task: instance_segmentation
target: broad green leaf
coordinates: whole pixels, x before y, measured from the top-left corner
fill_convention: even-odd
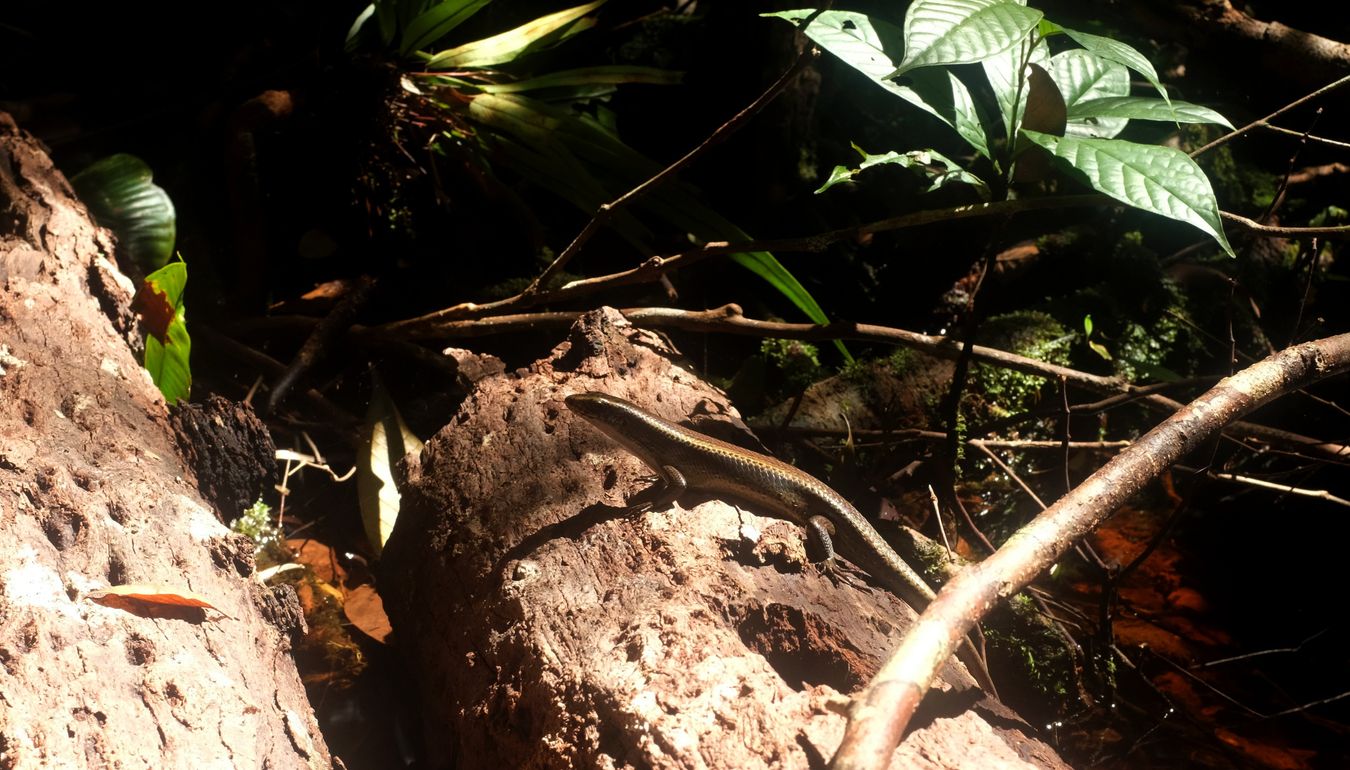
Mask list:
[[[136,305],[151,332],[146,339],[144,365],[169,405],[189,396],[191,384],[190,359],[190,339],[186,327],[185,311],[182,298],[187,276],[185,263],[180,260],[168,264],[146,277],[137,293]]]
[[[172,255],[176,234],[176,219],[174,206],[167,193],[154,183],[151,169],[140,159],[130,154],[117,154],[99,160],[69,179],[72,186],[98,222],[113,231],[120,247],[145,271],[153,270],[166,264]]]
[[[445,0],[436,3],[413,18],[408,23],[402,35],[399,51],[402,56],[424,49],[442,38],[485,6],[491,0]]]
[[[494,94],[513,93],[551,88],[560,88],[595,85],[609,86],[632,83],[672,85],[681,83],[683,73],[650,67],[613,65],[574,69],[556,72],[530,79],[507,83],[484,84],[478,87],[485,93]]]
[[[824,11],[812,19],[815,9],[801,9],[767,14],[763,16],[781,18],[797,25],[811,17],[811,22],[803,31],[811,40],[869,78],[880,87],[939,119],[951,127],[982,155],[989,157],[987,138],[967,87],[950,72],[921,70],[911,73],[912,85],[902,85],[888,79],[896,68],[886,48],[898,49],[901,34],[899,29],[881,20],[874,20],[863,14],[843,11]]]
[[[1134,207],[1193,225],[1213,237],[1229,256],[1235,256],[1223,230],[1216,199],[1209,181],[1197,164],[1184,153],[1172,148],[1114,140],[1067,136],[1061,137],[1023,130],[1024,136],[1050,152],[1100,192]]]
[[[426,65],[427,69],[443,69],[490,66],[513,61],[529,52],[558,42],[594,24],[594,21],[581,18],[603,4],[607,0],[596,0],[590,3],[543,16],[509,31],[437,53],[429,59]]]
[[[1103,116],[1079,116],[1074,109],[1081,102],[1128,95],[1130,88],[1128,71],[1123,65],[1098,57],[1083,49],[1071,49],[1052,57],[1049,71],[1064,98],[1068,114],[1073,121],[1066,128],[1064,134],[1102,138],[1113,138],[1125,128],[1127,120],[1121,117]]]
[[[1088,51],[1103,59],[1120,64],[1141,74],[1160,94],[1165,101],[1170,101],[1167,91],[1162,85],[1152,64],[1138,51],[1132,47],[1115,39],[1069,29],[1062,26],[1058,29]]]
[[[1047,47],[1028,37],[1019,44],[982,61],[981,66],[992,89],[1002,117],[1005,136],[1015,136],[1017,127],[1013,125],[1015,120],[1020,124],[1021,116],[1025,115],[1029,88],[1026,83],[1030,75],[1030,66],[1023,67],[1021,83],[1016,76],[1020,65],[1036,64],[1048,68],[1050,57]],[[1032,46],[1029,55],[1027,50],[1028,46]]]
[[[932,68],[916,70],[909,73],[910,88],[898,85],[899,89],[913,95],[907,100],[951,126],[973,149],[986,157],[991,157],[987,135],[971,94],[963,82],[947,69]]]
[[[376,376],[363,432],[363,444],[357,460],[357,482],[359,502],[366,536],[376,554],[380,554],[396,522],[400,507],[401,496],[395,484],[393,471],[398,462],[408,454],[421,451],[423,443],[404,423],[388,392]]]
[[[904,27],[905,55],[891,78],[919,67],[949,64],[976,63],[1020,44],[1044,17],[1041,12],[1007,0],[915,0],[907,12]]]
[[[796,25],[811,17],[811,22],[802,32],[818,45],[876,82],[881,83],[895,68],[892,58],[885,50],[888,45],[897,51],[900,40],[899,29],[883,21],[870,19],[867,15],[855,12],[826,10],[813,17],[817,9],[800,9],[761,14],[765,17],[780,18]]]
[[[1089,99],[1070,106],[1070,116],[1075,119],[1102,118],[1138,119],[1187,123],[1214,123],[1230,129],[1235,128],[1221,114],[1207,107],[1177,100],[1170,103],[1158,99],[1122,96]]]

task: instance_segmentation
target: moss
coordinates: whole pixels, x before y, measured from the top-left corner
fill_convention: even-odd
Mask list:
[[[766,339],[761,342],[760,353],[771,368],[778,370],[790,390],[800,390],[821,378],[822,367],[820,363],[818,346],[799,340],[777,339]]]
[[[1068,364],[1072,337],[1057,320],[1044,312],[1025,310],[991,318],[981,329],[981,339],[993,346],[1031,358],[1061,365]],[[1035,403],[1045,382],[1043,377],[1021,373],[1009,369],[980,364],[973,368],[973,382],[976,389],[981,395],[984,407],[995,416],[1004,416],[1025,411]]]

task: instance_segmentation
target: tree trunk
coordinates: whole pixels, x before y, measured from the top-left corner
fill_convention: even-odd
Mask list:
[[[165,403],[131,351],[138,337],[129,305],[133,288],[112,262],[113,244],[94,224],[42,147],[0,112],[0,453],[0,768],[329,768],[332,764],[290,655],[294,594],[268,591],[253,575],[252,542],[229,532],[203,503],[173,441]],[[216,610],[97,598],[103,589],[134,584],[162,600],[191,593],[208,601]]]
[[[783,768],[823,766],[842,734],[841,696],[863,686],[914,619],[911,608],[841,565],[835,580],[808,564],[800,528],[716,501],[631,516],[622,503],[651,472],[565,408],[562,398],[573,392],[600,390],[625,397],[677,421],[698,413],[720,417],[699,428],[738,426],[723,396],[681,366],[657,336],[631,327],[616,311],[604,310],[582,316],[568,340],[527,370],[481,380],[455,420],[429,441],[420,457],[409,461],[401,515],[383,555],[380,587],[400,644],[422,689],[433,767]],[[976,688],[965,671],[949,663],[943,685],[924,702],[930,720],[912,733],[894,756],[895,766],[911,768],[1064,767],[1008,710]]]

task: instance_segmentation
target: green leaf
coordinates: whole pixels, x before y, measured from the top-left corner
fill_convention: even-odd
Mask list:
[[[1047,150],[1098,191],[1134,207],[1193,225],[1211,236],[1231,256],[1235,256],[1223,230],[1216,199],[1209,181],[1197,164],[1184,153],[1173,148],[1140,144],[1111,139],[1098,139],[1068,136],[1061,137],[1024,130],[1022,135]]]
[[[1103,345],[1097,342],[1089,340],[1087,343],[1090,349],[1106,361],[1112,361],[1113,359],[1108,349]]]
[[[144,161],[130,154],[117,154],[99,160],[70,178],[70,182],[99,224],[108,228],[118,237],[118,243],[142,270],[150,271],[166,264],[172,255],[176,234],[176,219],[174,206],[167,193],[153,182],[153,173]]]
[[[820,194],[837,185],[851,182],[854,176],[859,173],[860,169],[851,169],[844,166],[835,166],[827,179],[819,188],[814,191],[815,194]]]
[[[891,78],[920,67],[949,64],[977,63],[1018,45],[1035,29],[1043,16],[1041,12],[1009,0],[915,0],[907,12],[904,27],[905,56]]]
[[[540,17],[509,31],[437,53],[429,59],[426,65],[427,69],[445,69],[488,66],[511,62],[530,52],[554,44],[593,25],[595,21],[581,18],[603,4],[607,0],[596,1]]]
[[[610,86],[633,83],[665,85],[675,85],[681,82],[684,73],[650,67],[615,65],[609,65],[560,71],[534,78],[508,83],[486,84],[479,87],[482,92],[492,94],[514,93],[544,89],[597,85]]]
[[[399,48],[400,55],[407,55],[412,52],[421,50],[435,43],[472,16],[491,0],[445,0],[435,4],[412,19],[408,24],[403,34]]]
[[[1152,64],[1138,51],[1132,47],[1115,39],[1069,29],[1062,26],[1058,29],[1089,52],[1103,59],[1122,65],[1139,73],[1157,90],[1165,101],[1170,101],[1167,91],[1162,85]]]
[[[934,150],[920,150],[901,153],[893,151],[878,155],[869,154],[853,145],[864,158],[858,169],[851,171],[843,167],[837,167],[825,184],[814,192],[818,194],[840,183],[851,181],[858,174],[867,169],[882,165],[896,165],[921,172],[931,181],[928,193],[953,183],[973,185],[984,201],[989,201],[991,193],[985,182],[962,168],[958,164]]]
[[[1094,325],[1091,314],[1087,314],[1084,316],[1083,323],[1085,333],[1089,338],[1092,334],[1094,329]]]
[[[186,327],[185,310],[182,299],[187,277],[186,265],[181,259],[166,265],[145,278],[137,295],[137,304],[143,316],[147,315],[145,308],[156,308],[154,314],[159,318],[151,323],[160,326],[146,337],[144,365],[168,403],[172,404],[190,394],[191,378],[189,363],[191,342]]]
[[[987,139],[968,88],[950,72],[921,70],[911,73],[912,85],[902,85],[888,79],[896,68],[886,49],[898,49],[901,34],[899,29],[881,20],[874,20],[863,14],[843,11],[824,11],[812,19],[815,9],[802,9],[767,14],[763,16],[783,19],[798,25],[810,17],[812,21],[803,31],[811,40],[861,73],[880,87],[935,117],[951,127],[980,154],[989,157]]]
[[[366,23],[376,13],[376,6],[373,2],[365,8],[356,18],[353,23],[348,32],[345,40],[344,49],[347,53],[352,53],[357,49],[360,43],[360,36]]]
[[[874,81],[884,85],[884,80],[895,68],[891,57],[886,50],[888,45],[898,50],[900,31],[892,25],[880,20],[872,20],[865,14],[846,11],[823,11],[816,15],[816,9],[799,9],[762,14],[763,17],[781,18],[797,26],[810,17],[811,22],[802,32],[818,45]]]
[[[521,170],[526,171],[525,163],[546,173],[526,173],[528,177],[572,201],[587,214],[660,171],[661,166],[626,145],[598,123],[572,111],[517,94],[501,95],[484,94],[473,98],[468,112],[474,119],[512,137],[512,142],[495,135],[490,141],[505,152],[501,158],[508,163],[522,163]],[[647,211],[703,240],[750,240],[747,234],[703,204],[691,188],[677,182],[667,182],[635,200],[634,207]],[[815,323],[829,323],[826,316],[806,289],[768,252],[733,254],[731,258],[774,286]],[[640,228],[636,220],[620,220],[630,214],[620,209],[608,224],[627,221]],[[649,255],[654,251],[643,243],[634,244],[643,253]]]
[[[987,58],[980,63],[993,91],[1002,117],[1005,136],[1014,136],[1018,127],[1013,125],[1015,119],[1020,123],[1021,116],[1025,115],[1029,89],[1027,83],[1030,77],[1030,64],[1037,64],[1048,69],[1050,57],[1045,44],[1035,44],[1032,39],[1028,38],[1019,45],[1014,46],[999,54]],[[1020,86],[1016,74],[1024,61],[1027,66],[1023,70]],[[1028,58],[1027,46],[1034,44]]]
[[[1208,107],[1180,101],[1167,102],[1159,99],[1123,96],[1088,99],[1072,105],[1069,111],[1071,118],[1079,119],[1094,118],[1113,118],[1138,119],[1184,123],[1214,123],[1230,129],[1234,128],[1230,122],[1220,114]]]
[[[1070,118],[1075,120],[1068,125],[1064,133],[1080,136],[1103,138],[1113,138],[1125,128],[1128,120],[1109,116],[1092,119],[1087,116],[1080,120],[1075,112],[1075,106],[1085,101],[1128,95],[1130,88],[1128,71],[1123,65],[1100,58],[1083,49],[1072,49],[1053,56],[1050,67],[1050,75],[1063,95]]]
[[[363,432],[363,443],[357,459],[357,482],[359,503],[366,535],[376,555],[380,554],[396,522],[400,508],[401,496],[395,484],[394,467],[407,454],[421,451],[423,443],[404,423],[388,392],[378,377],[375,377]]]

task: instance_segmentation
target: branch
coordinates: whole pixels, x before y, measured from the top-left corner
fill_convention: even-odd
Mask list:
[[[1286,393],[1350,369],[1350,333],[1290,347],[1226,379],[1146,434],[1016,533],[992,557],[961,572],[941,590],[870,685],[853,699],[844,739],[830,766],[837,769],[885,768],[938,669],[969,630],[997,602],[1013,595],[1049,566],[1074,542],[1081,538],[1162,472],[1239,417]]]
[[[702,333],[728,333],[760,337],[816,341],[851,340],[903,346],[945,359],[955,359],[961,352],[961,342],[884,326],[841,321],[825,325],[762,321],[745,317],[739,305],[731,304],[705,311],[652,307],[620,310],[630,322],[642,327],[686,330]],[[1172,413],[1182,408],[1181,403],[1155,392],[1157,386],[1135,386],[1117,377],[1096,375],[976,344],[973,348],[974,358],[983,363],[1054,380],[1060,378],[1078,387],[1108,395],[1127,394],[1156,409]],[[405,332],[412,338],[474,337],[497,333],[527,331],[571,325],[580,315],[577,311],[509,315],[479,320],[431,322]],[[1227,434],[1286,445],[1342,462],[1350,461],[1350,447],[1254,423],[1238,422],[1228,427]],[[376,329],[383,334],[388,326]]]

